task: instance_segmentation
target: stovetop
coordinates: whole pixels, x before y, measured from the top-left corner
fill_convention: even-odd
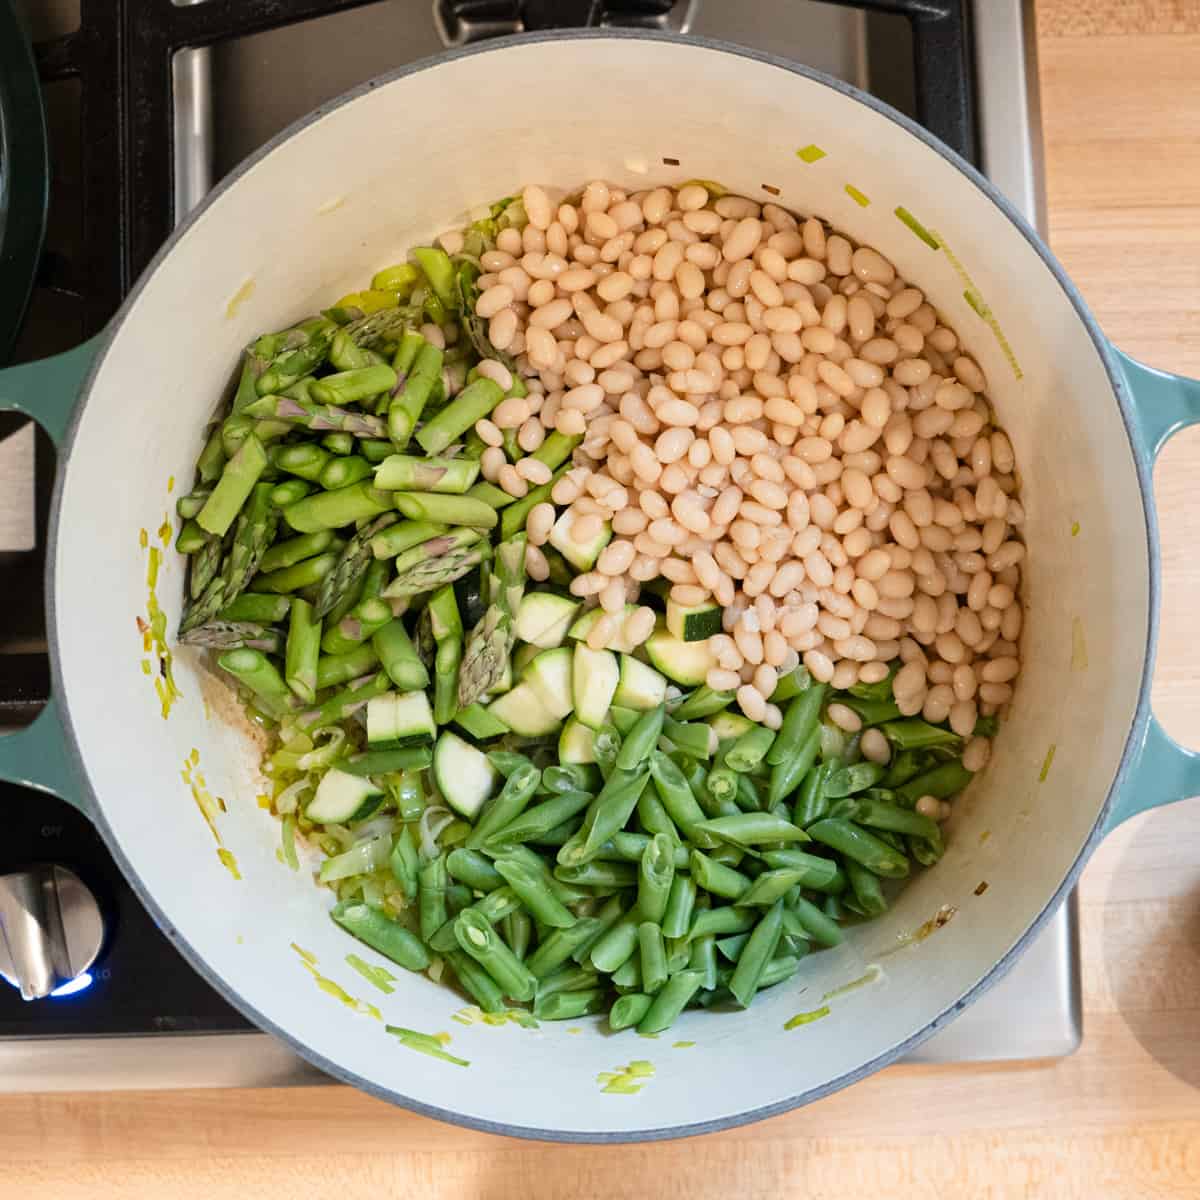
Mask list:
[[[443,49],[435,14],[444,31],[462,33],[453,9],[501,22],[520,6],[516,0],[388,0],[246,0],[238,6],[206,0],[183,31],[128,39],[133,56],[189,38],[207,45],[178,49],[161,83],[169,112],[144,112],[111,179],[125,179],[124,223],[100,253],[92,245],[97,215],[115,210],[112,196],[96,197],[95,132],[80,121],[80,94],[105,85],[106,60],[94,63],[72,38],[79,0],[22,0],[39,52],[51,135],[53,174],[47,255],[18,349],[18,361],[67,348],[100,326],[169,227],[237,162],[294,119],[365,79]],[[107,922],[104,946],[88,974],[47,1000],[27,1003],[0,979],[0,1091],[306,1084],[326,1079],[269,1036],[257,1033],[176,954],[125,883],[94,830],[67,804],[0,784],[0,804],[6,815],[0,873],[42,860],[73,869],[96,895]],[[827,4],[796,0],[605,0],[612,21],[685,22],[690,31],[794,58],[864,87],[925,123],[983,168],[1036,225],[1044,225],[1030,0],[880,0]],[[30,720],[47,691],[37,538],[43,530],[53,456],[31,429],[0,425],[0,729]],[[1073,897],[1005,980],[913,1056],[914,1061],[1022,1059],[1068,1055],[1081,1038]],[[529,12],[561,5],[591,9],[597,0],[525,0]],[[337,12],[275,29],[286,13]],[[136,69],[129,75],[153,111],[154,91]],[[174,148],[139,143],[153,134]],[[917,25],[895,9],[922,13]],[[222,29],[244,36],[222,41]]]

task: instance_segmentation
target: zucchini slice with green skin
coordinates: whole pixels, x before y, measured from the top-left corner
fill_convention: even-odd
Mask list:
[[[605,723],[608,711],[619,682],[620,667],[616,655],[608,650],[593,651],[582,642],[576,642],[573,654],[572,688],[575,714],[584,725],[597,729]]]
[[[578,572],[586,572],[592,569],[601,552],[612,538],[611,522],[603,522],[599,533],[587,542],[576,542],[571,535],[577,516],[570,510],[566,510],[558,518],[549,535],[549,542]]]
[[[305,810],[305,816],[313,822],[323,824],[348,824],[371,815],[382,802],[385,793],[367,777],[353,775],[335,768],[330,768],[321,779],[314,795]]]
[[[533,690],[547,712],[556,719],[566,718],[574,709],[572,686],[572,651],[565,646],[541,652],[527,667],[522,682]]]
[[[534,737],[543,736],[557,731],[560,725],[560,719],[552,715],[542,703],[536,691],[527,683],[520,683],[510,691],[496,699],[487,710],[492,716],[506,724],[514,733],[524,737]]]
[[[627,654],[621,654],[619,681],[612,701],[614,705],[643,711],[657,707],[666,700],[667,680],[660,672]]]
[[[668,599],[666,606],[666,626],[670,633],[683,642],[694,642],[703,641],[722,631],[722,608],[710,600],[697,606],[685,606]]]
[[[560,736],[558,749],[560,762],[564,764],[590,764],[596,761],[594,752],[595,730],[573,716],[564,726]]]
[[[609,639],[606,649],[621,653],[632,653],[637,647],[626,638],[623,633],[627,620],[638,607],[629,603],[617,617],[617,633]],[[568,637],[574,640],[585,641],[595,624],[606,615],[602,608],[596,607],[581,615],[568,630]]]
[[[653,633],[643,646],[651,664],[673,681],[683,687],[694,687],[704,683],[709,671],[717,665],[709,647],[708,641],[683,640],[670,632],[661,629]]]
[[[581,602],[547,591],[527,593],[523,596],[518,608],[514,624],[516,635],[520,640],[543,649],[558,647],[563,643],[580,607]]]
[[[443,730],[435,746],[433,757],[433,769],[438,788],[452,809],[468,820],[474,820],[495,789],[499,776],[482,751],[471,745],[450,730]]]
[[[380,748],[397,743],[425,737],[434,738],[436,730],[432,709],[425,691],[414,691],[405,693],[390,692],[369,699],[367,705],[367,739],[370,746]]]

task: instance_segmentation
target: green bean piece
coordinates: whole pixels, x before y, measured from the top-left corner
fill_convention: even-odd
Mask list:
[[[497,847],[502,851],[510,845],[534,840],[580,813],[593,802],[593,796],[584,792],[571,792],[561,794],[529,809],[510,822],[503,825],[494,832],[490,832],[472,848],[486,843],[488,848]],[[475,841],[475,835],[468,839],[469,846]]]
[[[410,901],[416,899],[419,891],[418,874],[420,865],[417,850],[410,831],[407,826],[402,826],[393,846],[389,861],[390,870],[393,876],[400,885],[404,895]]]
[[[317,690],[340,685],[362,676],[371,671],[379,664],[379,658],[372,646],[362,644],[340,655],[322,655],[317,661]]]
[[[667,835],[659,833],[652,837],[641,859],[638,878],[638,910],[645,921],[657,923],[664,918],[675,873],[674,854],[675,844]]]
[[[733,868],[723,864],[697,850],[693,850],[690,860],[691,874],[697,886],[714,895],[734,900],[747,891],[751,882],[749,878]]]
[[[517,1001],[527,1001],[533,998],[538,981],[530,970],[503,941],[492,924],[476,908],[468,908],[455,917],[454,930],[459,946],[478,962],[497,983],[504,994]]]
[[[576,865],[559,865],[554,870],[555,877],[565,882],[596,888],[609,889],[617,889],[634,886],[638,877],[637,869],[631,863],[594,860]]]
[[[416,440],[428,455],[439,455],[462,434],[491,412],[503,400],[504,392],[492,379],[480,377],[465,387],[454,400],[423,425],[416,435]]]
[[[927,752],[911,750],[901,750],[893,755],[883,780],[883,785],[890,789],[898,788],[922,773],[929,765]]]
[[[644,712],[633,727],[624,737],[616,762],[617,769],[627,771],[637,771],[644,767],[656,745],[661,732],[665,715],[665,707],[660,705],[655,708]]]
[[[716,843],[714,837],[700,828],[707,818],[697,800],[682,771],[670,757],[657,750],[650,755],[650,769],[655,788],[664,808],[672,821],[690,841],[703,849]]]
[[[743,846],[774,842],[810,841],[809,835],[797,826],[768,812],[745,812],[735,815],[710,819],[699,824],[697,828],[723,841]]]
[[[634,953],[610,977],[612,986],[620,992],[636,992],[642,990],[642,971],[640,954]]]
[[[402,925],[364,903],[340,903],[331,910],[332,919],[349,933],[392,961],[410,971],[422,971],[429,966],[431,959],[427,949],[415,935]]]
[[[722,843],[712,849],[708,852],[710,858],[723,865],[736,868],[746,857],[745,849],[731,843]]]
[[[717,984],[717,971],[716,942],[715,936],[710,934],[694,940],[690,944],[688,968],[701,971],[704,976],[702,987],[706,989],[716,988]]]
[[[604,1011],[607,1006],[607,990],[600,988],[570,992],[556,992],[544,997],[540,995],[534,1000],[533,1011],[535,1018],[549,1020],[569,1020]]]
[[[375,598],[361,601],[344,617],[336,624],[327,628],[321,638],[320,647],[326,654],[342,654],[370,640],[374,634],[385,627],[394,619],[390,605],[382,599]]]
[[[507,540],[521,532],[525,527],[529,513],[540,503],[549,502],[554,486],[570,467],[570,463],[565,463],[555,472],[547,483],[531,489],[522,497],[503,507],[500,519],[501,539]]]
[[[672,882],[666,910],[661,921],[664,935],[673,938],[687,936],[692,923],[692,917],[697,895],[697,886],[695,881],[687,875],[676,874]]]
[[[735,802],[738,792],[738,778],[737,773],[727,766],[722,761],[709,772],[707,783],[709,793],[714,802],[721,804]]]
[[[847,696],[839,700],[859,716],[864,728],[868,728],[899,719],[902,714],[895,702],[889,699],[882,700],[858,698]]]
[[[455,942],[455,947],[444,952],[461,986],[476,1003],[483,1012],[493,1014],[503,1013],[506,1009],[503,993],[500,987],[482,967],[469,956],[458,949]]]
[[[298,597],[292,602],[289,628],[286,645],[285,678],[290,690],[303,701],[310,704],[315,702],[321,637],[321,620],[315,617],[313,607]]]
[[[807,830],[808,826],[827,815],[830,807],[830,801],[825,792],[825,784],[838,767],[837,761],[818,763],[811,767],[805,775],[796,799],[793,811],[793,823]]]
[[[739,957],[733,974],[728,985],[730,991],[742,1007],[748,1007],[757,991],[762,974],[768,962],[773,958],[782,933],[784,902],[779,898],[757,924]]]
[[[502,927],[504,940],[518,960],[524,960],[533,937],[533,923],[528,913],[518,909],[504,919]]]
[[[851,822],[832,818],[826,818],[811,826],[809,831],[814,839],[821,842],[846,857],[854,860],[877,874],[887,878],[904,878],[909,874],[910,868],[907,858],[882,840]]]
[[[734,903],[743,906],[768,906],[784,896],[792,887],[800,884],[805,872],[787,868],[780,868],[763,872],[753,879],[749,887]]]
[[[601,786],[603,781],[597,768],[591,764],[562,764],[549,766],[542,772],[542,786],[552,793],[564,793],[570,791],[597,791]]]
[[[796,750],[806,742],[818,726],[822,707],[828,692],[828,685],[821,683],[813,683],[790,702],[775,743],[765,758],[770,766],[778,766],[794,754]]]
[[[762,726],[753,726],[735,740],[732,746],[725,752],[724,761],[731,769],[740,773],[752,771],[762,763],[777,737],[774,732]]]
[[[717,743],[715,733],[712,727],[703,722],[685,723],[667,715],[663,723],[663,734],[672,744],[679,753],[695,759],[709,759],[715,752]]]
[[[591,897],[590,890],[567,883],[555,878],[546,859],[525,845],[515,845],[506,848],[500,856],[523,864],[527,870],[534,873],[563,905],[573,905]]]
[[[652,997],[639,993],[629,993],[618,998],[611,1007],[609,1014],[609,1026],[614,1031],[619,1031],[639,1024],[645,1017],[653,1002]]]
[[[543,979],[549,976],[570,959],[579,948],[586,945],[603,931],[603,922],[597,917],[580,918],[571,928],[557,930],[539,944],[538,948],[528,960],[527,965],[536,978]]]
[[[419,894],[419,918],[421,937],[427,943],[447,920],[446,893],[448,878],[445,855],[440,855],[421,865],[418,872]]]
[[[624,964],[638,948],[638,933],[639,919],[636,909],[627,913],[611,926],[590,950],[590,961],[596,970],[611,974]]]
[[[475,850],[460,847],[450,852],[447,858],[447,869],[451,877],[479,892],[488,893],[504,885],[506,881],[487,857]]]
[[[773,766],[768,787],[768,803],[772,805],[785,800],[801,784],[816,760],[821,744],[819,727],[813,728],[805,740],[796,747],[790,755],[777,765]],[[805,698],[801,696],[794,704]]]
[[[518,752],[502,750],[489,751],[487,756],[490,763],[497,771],[507,779],[519,768],[533,765],[530,759],[525,755]]]
[[[547,976],[539,979],[537,993],[538,999],[560,992],[588,990],[598,985],[600,981],[595,971],[590,968],[572,964],[560,968]]]
[[[403,623],[399,618],[394,618],[375,631],[371,638],[371,647],[379,662],[396,688],[402,692],[424,690],[429,684],[428,672],[418,655]]]
[[[818,890],[826,890],[836,877],[839,869],[837,863],[831,859],[818,856],[790,847],[766,851],[763,856],[764,861],[769,868],[800,871],[802,878],[797,881],[803,887]]]
[[[688,934],[690,940],[710,935],[725,936],[749,931],[759,919],[759,914],[751,909],[728,906],[722,906],[714,908],[703,909],[696,913]]]
[[[945,763],[923,774],[919,775],[896,789],[899,802],[908,805],[912,805],[923,796],[928,795],[940,799],[945,799],[963,790],[970,782],[974,774],[962,766],[959,761]]]
[[[644,921],[639,924],[637,929],[642,979],[642,989],[645,993],[653,995],[666,983],[668,977],[666,951],[661,927],[656,922]]]
[[[750,932],[744,932],[726,937],[716,941],[716,946],[722,955],[731,962],[736,963],[750,937]]]
[[[262,652],[247,648],[238,648],[226,652],[218,658],[218,665],[244,685],[253,693],[264,712],[277,718],[282,716],[293,707],[293,694],[275,664]]]
[[[527,760],[509,774],[500,792],[486,804],[472,832],[467,839],[466,846],[471,849],[477,849],[492,840],[497,840],[522,817],[540,781],[541,774],[533,764]],[[569,802],[549,814],[541,813],[542,820],[549,816],[550,822],[545,828],[550,828],[566,817],[557,815],[559,811],[572,815]],[[504,839],[514,843],[529,840],[523,829],[518,829],[517,835]],[[537,806],[526,815],[530,817],[546,808],[546,804]],[[529,820],[524,828],[537,828],[536,824]]]
[[[836,799],[854,795],[878,784],[885,774],[885,768],[879,764],[871,762],[860,762],[851,765],[841,767],[830,775],[825,785],[825,793],[828,797]]]
[[[957,747],[962,745],[962,738],[952,731],[929,723],[916,717],[886,722],[879,726],[891,744],[898,749],[922,749],[934,747]]]
[[[577,852],[571,852],[568,846],[559,851],[558,860],[561,864],[578,866],[586,863],[597,855],[601,846],[615,833],[623,829],[635,810],[639,796],[649,780],[650,772],[646,769],[631,775],[621,770],[619,767],[606,783],[594,802],[590,825],[582,845]]]
[[[613,836],[601,849],[596,859],[603,861],[616,861],[640,863],[653,835],[625,831],[621,831]],[[690,851],[687,846],[668,834],[667,837],[672,847],[673,862],[676,870],[687,869]]]
[[[638,1032],[642,1034],[659,1033],[670,1027],[704,983],[704,972],[697,970],[684,970],[671,977],[655,997],[646,1013],[638,1025]]]
[[[855,898],[862,910],[866,917],[875,917],[885,912],[888,906],[878,878],[875,874],[851,859],[846,859],[845,871]]]
[[[512,857],[503,857],[496,860],[495,869],[512,888],[530,914],[544,925],[557,929],[573,927],[577,919],[553,893],[545,881],[524,863]]]
[[[639,797],[636,810],[639,823],[648,835],[663,834],[676,844],[680,844],[680,835],[660,799],[656,789],[646,785]],[[602,850],[600,857],[607,857]],[[611,839],[605,846],[613,844]]]
[[[938,823],[912,810],[879,801],[862,798],[856,800],[856,809],[853,820],[858,824],[881,830],[912,836],[940,845],[942,841],[942,832]]]
[[[699,720],[722,711],[734,701],[736,693],[729,691],[715,691],[706,685],[701,685],[682,701],[673,713],[673,717],[680,722]]]
[[[642,715],[641,711],[614,705],[610,709],[610,719],[623,740],[637,724]]]
[[[804,930],[810,934],[813,940],[827,947],[838,946],[843,940],[843,934],[836,922],[823,910],[801,896],[789,897],[788,906],[798,919]],[[836,898],[827,896],[828,901]]]
[[[815,682],[807,670],[803,665],[799,665],[790,674],[786,675],[779,680],[771,697],[772,702],[780,705],[794,698],[813,686]]]
[[[737,790],[736,803],[740,810],[747,813],[766,811],[769,807],[765,801],[753,777],[747,773],[738,773],[737,778]]]
[[[764,990],[786,981],[794,976],[798,970],[801,956],[781,954],[771,960],[764,968],[758,982],[758,990]]]

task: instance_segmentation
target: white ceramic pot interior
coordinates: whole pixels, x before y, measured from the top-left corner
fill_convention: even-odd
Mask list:
[[[114,840],[166,920],[228,989],[285,1035],[368,1085],[469,1120],[560,1133],[619,1135],[714,1122],[783,1103],[856,1071],[920,1031],[978,984],[1045,908],[1079,853],[1110,787],[1134,714],[1147,637],[1149,568],[1144,514],[1130,448],[1100,355],[1074,308],[1033,246],[964,174],[902,126],[827,84],[747,56],[692,44],[604,37],[521,43],[454,59],[363,91],[272,149],[207,206],[146,280],[125,313],[91,387],[67,467],[54,566],[58,666],[79,750]],[[843,948],[809,957],[795,980],[760,996],[745,1014],[691,1012],[658,1041],[609,1035],[598,1018],[528,1029],[454,1023],[462,999],[424,977],[405,975],[385,997],[345,964],[349,951],[382,962],[326,918],[331,895],[278,861],[279,825],[255,803],[254,748],[228,724],[186,653],[174,659],[181,696],[164,721],[134,618],[147,615],[147,557],[138,530],[154,534],[191,478],[203,426],[228,388],[240,348],[258,334],[311,314],[480,204],[534,181],[568,191],[595,177],[629,188],[713,178],[732,190],[818,216],[884,253],[929,296],[988,374],[991,396],[1016,446],[1029,522],[1024,675],[992,763],[960,807],[946,857],[934,871],[919,874],[888,915],[855,931]],[[314,954],[321,974],[377,1008],[386,1022],[453,1035],[452,1052],[470,1061],[467,1071],[411,1052],[318,985],[291,944]],[[233,879],[181,774],[190,757],[227,809],[213,820],[242,877]],[[638,1095],[603,1094],[595,1076],[640,1058],[656,1072]],[[155,588],[171,630],[180,616],[182,565],[168,548]],[[785,1033],[784,1023],[877,964],[879,980],[833,1000],[829,1016]],[[905,941],[946,905],[957,914],[930,938]],[[895,215],[904,207],[939,241],[933,249]],[[969,288],[994,315],[995,330],[963,296]]]

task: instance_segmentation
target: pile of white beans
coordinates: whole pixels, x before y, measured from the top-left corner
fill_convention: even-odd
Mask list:
[[[538,185],[522,192],[528,225],[503,230],[483,258],[477,314],[488,321],[491,343],[515,357],[530,395],[504,401],[476,429],[487,445],[483,475],[517,497],[549,479],[549,469],[531,457],[510,464],[500,446],[506,429],[528,455],[554,430],[583,437],[572,467],[553,487],[554,504],[570,507],[575,540],[588,543],[608,520],[615,534],[592,570],[573,579],[571,591],[606,610],[588,640],[596,648],[621,635],[638,644],[653,631],[652,609],[626,610],[644,584],[662,575],[674,600],[689,607],[712,598],[723,607],[724,632],[711,638],[710,688],[734,691],[745,715],[777,729],[782,715],[770,699],[779,678],[802,661],[814,677],[840,688],[882,680],[897,657],[904,662],[892,685],[898,707],[970,738],[978,716],[995,713],[1010,700],[1019,668],[1021,524],[1013,450],[986,401],[984,375],[919,289],[904,281],[884,255],[779,207],[728,194],[715,199],[699,184],[629,193],[597,181],[559,205]],[[528,517],[530,576],[547,578],[544,546],[557,512],[542,503]],[[963,755],[969,770],[985,765],[990,743],[975,737]],[[859,718],[842,705],[832,719],[856,732]],[[490,361],[484,367],[506,387],[512,382],[505,367]],[[461,246],[461,233],[441,239],[452,253]]]

